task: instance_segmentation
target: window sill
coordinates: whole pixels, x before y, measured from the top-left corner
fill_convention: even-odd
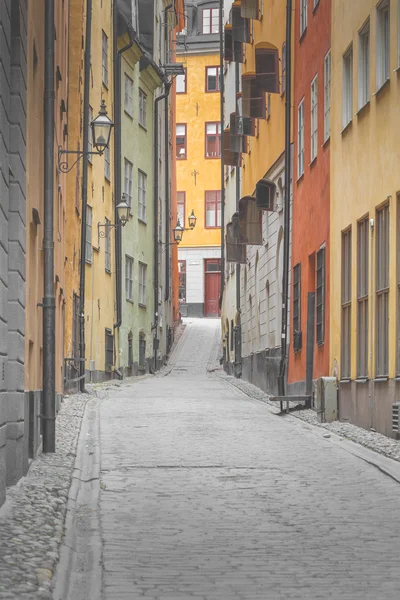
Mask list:
[[[352,124],[352,119],[350,119],[348,123],[345,125],[341,131],[341,135],[345,135],[351,128]]]
[[[324,341],[319,341],[321,342],[317,342],[316,344],[318,348],[322,348],[323,347],[325,343]]]
[[[178,157],[177,155],[176,160],[180,161],[187,160],[187,159],[186,155],[185,157]]]
[[[310,168],[314,167],[317,161],[317,156],[315,156],[311,161],[308,166],[310,167],[308,168]]]
[[[92,246],[93,251],[97,253],[101,252],[100,251],[100,246]]]
[[[144,225],[148,226],[147,225],[147,221],[144,220],[138,217],[138,221]]]
[[[140,129],[141,127],[143,130],[147,132],[147,128],[145,124],[144,126],[143,124],[139,122]]]
[[[378,97],[379,97],[383,91],[387,88],[390,83],[390,78],[387,78],[383,84],[371,95]]]
[[[220,160],[221,158],[221,156],[205,156],[205,159],[208,160]]]
[[[343,384],[347,384],[351,383],[351,379],[350,377],[348,378],[343,378],[339,380],[339,383]]]
[[[146,309],[147,307],[147,305],[140,303],[138,303],[138,306],[141,308]]]
[[[301,34],[299,39],[299,43],[301,43],[303,40],[307,32],[307,25]]]
[[[110,272],[112,271],[106,268],[105,271],[106,274],[111,276],[112,273]]]
[[[367,377],[359,377],[355,379],[355,383],[358,384],[364,384],[369,382],[369,378]]]
[[[128,111],[125,109],[124,110],[125,115],[129,117],[132,121],[133,119],[133,114],[132,114]]]
[[[111,177],[109,177],[105,175],[104,177],[106,182],[109,184],[111,183]]]
[[[393,381],[398,382],[400,382],[400,375],[396,375],[393,379]]]
[[[222,227],[218,226],[205,226],[205,229],[219,229]]]
[[[298,178],[296,182],[298,185],[304,178],[304,171]]]
[[[312,12],[312,13],[314,16],[317,11],[319,7],[320,3],[319,0],[313,9]]]
[[[322,148],[325,148],[328,144],[330,141],[330,134],[323,143],[322,146]]]
[[[373,379],[374,383],[384,383],[388,381],[389,379],[389,377],[387,376],[378,376]]]
[[[92,266],[92,260],[85,259],[85,263],[90,266]]]
[[[108,89],[108,82],[102,81],[102,84],[107,91],[108,91],[109,87]]]
[[[134,303],[133,299],[126,298],[126,302],[127,302],[133,305]]]
[[[355,116],[356,116],[359,118],[363,116],[367,110],[368,109],[370,108],[370,100],[366,100],[368,101],[361,107],[357,111]]]

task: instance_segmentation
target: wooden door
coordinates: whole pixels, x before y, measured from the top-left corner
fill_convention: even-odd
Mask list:
[[[217,317],[220,315],[219,304],[220,287],[221,267],[221,263],[220,259],[205,259],[205,304],[204,313],[206,317]]]

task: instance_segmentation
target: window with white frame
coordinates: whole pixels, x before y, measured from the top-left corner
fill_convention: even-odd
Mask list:
[[[359,34],[359,58],[358,81],[358,108],[360,109],[368,103],[370,94],[370,23],[369,20],[360,31]]]
[[[388,204],[376,211],[376,253],[375,262],[376,296],[376,332],[375,349],[376,353],[375,362],[375,366],[376,376],[388,376],[389,368],[389,324],[390,320],[389,313],[389,256],[390,252],[389,237],[389,206]]]
[[[110,157],[110,150],[109,146],[107,146],[104,151],[104,174],[105,178],[109,181],[111,180],[111,176]]]
[[[389,79],[390,73],[390,15],[389,0],[383,0],[377,8],[377,50],[376,73],[377,90]]]
[[[108,86],[108,38],[105,32],[103,30],[102,33],[102,81],[105,86]]]
[[[343,77],[342,100],[342,128],[344,129],[352,120],[353,91],[353,48],[352,45],[343,56]]]
[[[147,96],[140,88],[139,91],[139,123],[142,127],[146,128],[147,124]]]
[[[300,36],[302,36],[305,31],[307,27],[307,18],[308,0],[300,0]]]
[[[187,89],[186,88],[186,79],[187,71],[185,67],[183,75],[181,74],[177,75],[176,80],[176,93],[178,94],[182,94],[186,93]]]
[[[329,51],[326,55],[324,61],[324,143],[328,140],[330,136],[330,119],[331,97],[331,52]]]
[[[132,208],[132,181],[133,165],[129,160],[125,159],[124,162],[124,192],[126,196],[126,201],[130,208]]]
[[[105,270],[109,273],[111,273],[111,229],[110,224],[111,226],[111,222],[109,219],[105,218]]]
[[[88,158],[89,162],[92,163],[92,155],[89,153],[93,152],[93,134],[92,130],[91,123],[93,120],[93,110],[91,106],[89,106],[89,123],[88,128],[89,126],[88,137],[88,153],[89,151]]]
[[[145,222],[146,220],[146,195],[147,179],[147,175],[139,169],[138,174],[138,218]]]
[[[315,76],[311,84],[311,162],[317,157],[318,147],[318,76]]]
[[[86,211],[86,236],[85,241],[86,245],[85,254],[85,262],[92,264],[92,252],[93,254],[92,245],[92,207],[87,204]]]
[[[297,163],[298,173],[298,179],[304,174],[304,97],[298,106],[298,133],[297,137],[298,145],[298,159]]]
[[[133,81],[125,72],[125,86],[124,105],[124,109],[127,114],[132,117],[133,115]]]
[[[126,255],[125,260],[125,288],[126,300],[133,301],[133,267],[134,261],[132,257]]]
[[[139,304],[143,305],[144,307],[147,303],[147,292],[146,287],[147,287],[146,283],[147,273],[147,265],[143,264],[144,263],[139,263]]]
[[[219,34],[219,8],[204,8],[202,15],[203,19],[202,20],[202,34]]]

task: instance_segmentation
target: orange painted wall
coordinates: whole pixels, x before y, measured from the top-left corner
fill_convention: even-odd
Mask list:
[[[326,243],[325,271],[326,275],[324,327],[324,344],[314,346],[314,378],[329,375],[329,341],[330,279],[329,275],[330,197],[330,143],[328,139],[324,144],[324,59],[330,48],[331,30],[331,1],[320,2],[313,13],[312,2],[308,2],[308,25],[305,33],[300,41],[300,0],[296,0],[295,9],[295,61],[294,84],[294,132],[298,131],[298,113],[297,108],[303,97],[305,105],[304,113],[305,117],[304,137],[305,141],[304,175],[299,178],[297,165],[298,145],[297,134],[294,141],[293,223],[292,234],[292,287],[293,285],[293,267],[301,262],[301,313],[302,349],[295,354],[293,347],[293,326],[291,332],[289,364],[289,382],[304,381],[306,374],[307,306],[307,292],[315,292],[316,278],[316,252]],[[318,73],[318,132],[317,155],[311,166],[311,82]],[[293,286],[291,295],[293,308]]]

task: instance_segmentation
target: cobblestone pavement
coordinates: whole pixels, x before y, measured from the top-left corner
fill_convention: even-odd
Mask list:
[[[168,367],[160,375],[112,389],[99,405],[101,462],[101,484],[99,508],[102,542],[103,600],[135,600],[141,598],[157,600],[267,600],[306,599],[391,600],[399,597],[400,582],[399,555],[400,485],[372,466],[315,433],[311,426],[298,420],[277,418],[264,404],[229,385],[213,373],[218,355],[217,345],[219,322],[210,320],[187,320],[186,330],[176,347]]]
[[[33,462],[27,475],[15,486],[7,490],[7,500],[0,510],[0,599],[52,599],[51,589],[54,569],[58,559],[59,546],[62,539],[67,500],[75,458],[75,451],[83,414],[88,396],[75,395],[65,399],[56,421],[56,453],[51,455],[41,455]]]

